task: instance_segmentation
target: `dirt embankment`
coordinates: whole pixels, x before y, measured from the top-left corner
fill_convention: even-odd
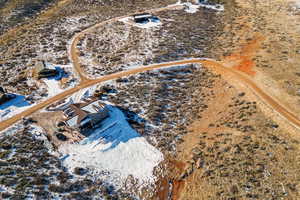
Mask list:
[[[300,9],[296,7],[293,0],[287,1],[257,1],[244,0],[240,1],[236,1],[236,7],[225,10],[225,15],[224,20],[227,21],[223,32],[218,41],[217,57],[226,58],[225,61],[235,60],[241,58],[239,53],[231,55],[233,51],[237,51],[242,45],[247,43],[255,38],[259,35],[263,38],[258,49],[254,45],[242,50],[244,56],[242,65],[235,65],[236,68],[252,76],[254,82],[261,88],[266,91],[275,99],[281,102],[283,105],[296,113],[300,113],[300,95],[299,91],[300,87],[299,69],[300,61],[300,39],[299,34],[300,26]],[[251,52],[253,48],[258,50],[249,58],[247,52]]]
[[[297,191],[299,187],[297,180],[299,173],[299,163],[297,159],[299,155],[299,145],[300,135],[290,127],[275,122],[268,117],[269,113],[265,112],[264,107],[252,93],[246,88],[241,87],[239,84],[231,85],[229,80],[219,79],[210,90],[214,91],[214,98],[207,102],[208,109],[202,115],[201,120],[194,122],[190,127],[189,133],[183,138],[183,143],[179,144],[177,160],[186,164],[185,171],[187,175],[184,179],[181,179],[181,187],[174,194],[173,199],[250,199],[252,198],[265,199],[284,197],[295,199],[299,197]],[[284,174],[280,169],[285,169]],[[271,174],[265,177],[265,173]]]

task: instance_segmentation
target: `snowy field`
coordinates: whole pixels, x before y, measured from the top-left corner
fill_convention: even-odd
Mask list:
[[[66,73],[66,71],[69,69],[64,69],[64,66],[55,66],[49,63],[46,64],[49,69],[55,69],[59,72],[58,73],[56,76],[47,78],[43,78],[42,81],[46,84],[48,93],[48,97],[51,97],[56,95],[64,91],[66,89],[62,89],[60,81],[63,78],[67,78],[68,76]]]
[[[188,3],[183,3],[179,4],[181,3],[178,4],[181,5],[185,6],[185,11],[189,13],[196,13],[200,7],[205,7],[203,8],[211,9],[217,11],[224,11],[224,6],[220,4],[213,4],[215,5],[208,4],[205,0],[203,3],[194,4],[187,2]]]
[[[163,159],[163,154],[150,144],[133,129],[131,127],[126,120],[124,114],[117,108],[111,105],[107,105],[110,117],[103,121],[101,127],[97,129],[88,137],[78,144],[69,144],[60,147],[59,151],[63,153],[63,164],[70,169],[77,167],[84,167],[92,169],[98,176],[115,185],[121,187],[129,176],[131,176],[137,180],[140,185],[154,182],[153,170]]]
[[[43,80],[46,85],[47,85],[48,91],[48,96],[51,97],[56,95],[64,91],[63,88],[62,90],[58,81],[54,79],[46,79],[44,80]]]
[[[180,5],[185,7],[185,9],[184,9],[187,13],[191,13],[192,14],[197,12],[200,7],[205,7],[203,8],[211,9],[217,11],[224,11],[224,6],[220,4],[211,4],[206,0],[198,0],[198,3],[194,4],[187,2],[183,3],[179,0],[175,5]]]

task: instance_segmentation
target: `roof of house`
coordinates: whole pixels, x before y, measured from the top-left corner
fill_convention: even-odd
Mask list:
[[[136,14],[132,16],[136,19],[141,18],[148,18],[153,16],[149,13],[142,13],[140,14]]]
[[[38,61],[35,67],[37,71],[41,71],[47,68],[46,67],[46,66],[44,62],[43,61],[39,61],[39,63]]]
[[[71,104],[67,112],[69,113],[71,117],[66,121],[67,124],[72,127],[80,124],[90,115],[88,114],[97,113],[104,109],[106,107],[98,101],[92,101],[94,102],[89,102],[81,104]]]
[[[0,88],[0,99],[5,98],[6,97],[6,93],[5,88],[4,90],[1,86]]]
[[[43,71],[44,70],[56,70],[45,63],[47,62],[43,61],[38,61],[36,65],[35,66],[36,70],[39,72]]]
[[[2,92],[2,94],[6,93],[4,89],[0,86],[0,95]]]

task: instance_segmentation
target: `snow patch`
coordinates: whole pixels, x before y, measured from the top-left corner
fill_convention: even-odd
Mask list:
[[[220,4],[213,5],[203,4],[199,4],[200,7],[204,7],[210,9],[212,9],[216,11],[224,11],[224,6]]]
[[[26,101],[25,96],[20,95],[16,95],[16,97],[5,103],[1,105],[0,106],[0,121],[2,121],[12,117],[15,115],[16,115],[29,108],[35,104],[30,104],[30,103]]]
[[[97,89],[97,85],[93,85],[95,86],[90,86],[92,87],[82,89],[72,95],[67,101],[72,101],[70,102],[76,103],[83,102],[81,101],[90,97],[94,94],[96,89]]]
[[[158,150],[147,142],[145,138],[141,137],[127,122],[123,113],[117,108],[111,105],[107,105],[110,117],[103,121],[101,127],[97,129],[88,137],[78,144],[68,144],[61,146],[59,150],[64,154],[63,164],[67,167],[72,169],[76,167],[83,167],[93,169],[97,176],[102,176],[102,178],[118,187],[121,187],[129,176],[131,176],[138,180],[139,185],[140,184],[154,183],[155,179],[153,173],[154,167],[158,165],[163,159],[163,154]]]
[[[188,13],[196,13],[198,10],[200,6],[199,5],[195,5],[191,3],[190,4],[189,2],[184,4],[185,6],[185,11]]]
[[[51,97],[56,95],[64,91],[66,89],[62,89],[60,84],[60,80],[63,78],[67,78],[68,76],[64,70],[62,66],[54,66],[53,64],[47,63],[46,64],[49,69],[53,69],[57,70],[58,74],[55,76],[47,78],[44,78],[42,79],[45,84],[46,84],[48,92],[48,96]]]
[[[43,143],[49,151],[51,154],[56,155],[57,155],[57,154],[54,149],[52,145],[48,139],[47,138],[44,130],[40,127],[36,125],[32,124],[31,123],[29,131],[32,135],[34,139],[43,141],[45,143]]]
[[[46,85],[47,85],[48,89],[48,96],[51,97],[56,95],[64,91],[63,88],[62,90],[58,81],[54,79],[45,79],[43,80]]]
[[[180,1],[179,1],[174,5],[181,5],[185,7],[184,11],[185,10],[188,13],[196,13],[200,7],[202,7],[210,9],[217,11],[224,11],[224,6],[220,4],[211,4],[209,3],[205,0],[204,1],[200,1],[196,4],[193,4],[189,2],[183,3]]]

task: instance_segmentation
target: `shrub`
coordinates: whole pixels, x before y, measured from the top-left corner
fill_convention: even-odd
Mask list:
[[[0,152],[0,159],[4,159],[8,158],[8,157],[11,152],[10,150],[8,150]]]
[[[75,167],[74,169],[74,173],[78,175],[83,175],[88,171],[86,169],[78,167]]]

